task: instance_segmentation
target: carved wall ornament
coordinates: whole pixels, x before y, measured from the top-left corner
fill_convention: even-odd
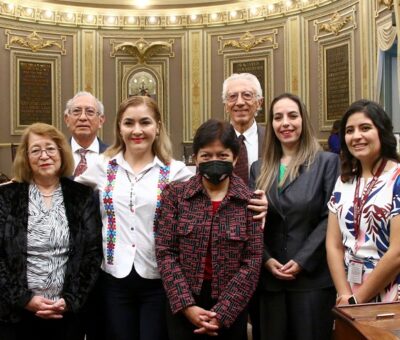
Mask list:
[[[338,35],[340,31],[346,24],[352,20],[352,16],[346,16],[342,17],[338,12],[335,12],[331,18],[329,23],[324,23],[320,24],[319,29],[320,31],[324,31],[333,33],[336,35]]]
[[[219,45],[218,54],[221,55],[227,52],[231,52],[235,49],[245,50],[243,51],[248,52],[252,50],[259,49],[257,50],[263,49],[266,47],[271,47],[274,49],[278,48],[277,38],[278,30],[274,29],[269,32],[265,32],[265,31],[261,34],[253,34],[248,31],[236,40],[229,38],[225,36],[219,36],[218,39]],[[263,46],[261,47],[261,43]]]
[[[393,6],[393,0],[378,0],[379,5],[383,5],[385,6],[389,9],[391,9]]]
[[[172,52],[172,47],[173,39],[168,42],[164,41],[157,41],[149,42],[141,38],[134,43],[130,42],[123,42],[116,45],[114,41],[111,41],[112,46],[111,53],[111,57],[115,57],[118,52],[128,54],[139,59],[139,63],[143,64],[147,62],[153,55],[159,54],[165,51],[169,53],[170,57],[175,56]]]
[[[268,41],[273,43],[273,38],[270,36],[266,36],[258,38],[249,32],[247,32],[238,39],[240,40],[229,40],[224,43],[223,48],[230,46],[240,49],[242,49],[247,52],[248,52],[252,49],[258,45]]]
[[[330,16],[329,18],[321,20],[315,20],[314,22],[315,30],[314,41],[318,41],[321,38],[325,36],[332,35],[338,36],[342,32],[346,30],[353,29],[353,30],[357,28],[355,13],[356,10],[354,6],[351,9],[344,13],[340,13],[337,11]]]
[[[60,36],[59,38],[52,40],[48,40],[39,35],[35,30],[30,34],[26,36],[20,35],[22,34],[13,33],[9,30],[6,30],[7,42],[5,48],[10,49],[13,45],[17,45],[24,48],[29,49],[33,52],[37,52],[41,50],[46,49],[56,48],[56,52],[61,52],[62,56],[66,54],[65,46],[66,36]]]

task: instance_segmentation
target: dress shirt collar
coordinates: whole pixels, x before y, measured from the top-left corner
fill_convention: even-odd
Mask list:
[[[99,154],[99,148],[100,150],[99,142],[97,138],[95,138],[91,144],[86,150]],[[71,137],[71,148],[73,153],[75,153],[79,150],[82,149],[82,145],[81,147],[74,138],[75,137]]]
[[[252,126],[248,129],[242,133],[239,132],[235,129],[235,130],[237,137],[241,135],[242,134],[244,135],[246,141],[250,141],[253,136],[256,135],[257,135],[257,124],[254,118]]]

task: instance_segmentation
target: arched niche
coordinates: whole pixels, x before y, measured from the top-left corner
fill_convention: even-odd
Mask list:
[[[133,67],[123,76],[122,83],[121,100],[136,95],[148,95],[154,99],[157,103],[163,116],[167,116],[165,111],[164,102],[164,89],[161,74],[157,70],[147,66],[139,65],[141,66]]]
[[[132,74],[128,81],[128,96],[149,96],[155,99],[157,98],[157,83],[156,79],[153,74],[147,71],[139,71]]]
[[[161,79],[161,75],[155,70],[149,67],[133,67],[128,70],[124,75],[122,79],[122,89],[121,93],[122,97],[122,100],[130,96],[137,95],[149,95],[158,102],[159,102],[162,97],[163,92],[163,88]]]

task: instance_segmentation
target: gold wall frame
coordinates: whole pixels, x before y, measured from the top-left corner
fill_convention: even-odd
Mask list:
[[[49,117],[46,118],[46,122],[60,129],[61,115],[62,111],[61,106],[61,56],[52,54],[42,54],[27,52],[15,51],[11,51],[10,66],[11,76],[10,74],[11,84],[10,100],[11,106],[11,135],[21,135],[24,129],[31,123],[37,120],[40,121],[41,117],[41,110],[49,112]],[[37,92],[29,96],[31,98],[23,98],[21,94],[21,79],[24,65],[40,68],[44,69],[44,77],[50,76],[48,80],[51,84],[43,84],[41,89],[42,93]],[[41,107],[41,96],[49,96],[47,106]],[[20,112],[22,107],[27,108],[25,107],[31,106],[31,111]],[[38,75],[36,73],[41,71],[32,70],[32,78]],[[25,82],[26,86],[30,82]],[[48,81],[44,78],[43,82]]]
[[[346,106],[341,102],[342,98],[338,99],[338,107],[342,104],[347,108],[350,103],[354,101],[355,95],[355,87],[354,82],[355,76],[354,71],[355,67],[354,62],[354,35],[351,33],[344,35],[340,38],[331,39],[319,42],[318,50],[319,48],[319,86],[320,90],[319,103],[319,131],[330,131],[332,124],[338,117],[334,117],[328,116],[328,112],[335,111],[331,108],[328,109],[328,86],[334,86],[332,84],[328,84],[328,79],[327,72],[328,68],[327,61],[327,55],[335,49],[346,49],[347,57],[348,74],[344,76],[346,72],[338,61],[338,74],[343,73],[342,84],[338,84],[342,89],[343,85],[343,82],[346,81],[348,86],[348,102]]]

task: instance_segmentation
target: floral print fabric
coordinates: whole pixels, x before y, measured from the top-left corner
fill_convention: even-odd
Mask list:
[[[358,237],[356,238],[354,227],[354,208],[353,204],[356,187],[357,178],[344,184],[339,177],[328,205],[329,210],[337,215],[342,236],[342,239],[345,250],[344,259],[346,271],[348,270],[350,261],[361,261],[363,264],[362,284],[351,283],[353,292],[356,292],[359,287],[367,280],[369,275],[389,248],[391,219],[400,213],[400,166],[399,164],[382,174],[374,187],[365,204],[361,213],[360,230]],[[398,277],[392,282],[370,302],[389,302],[398,300],[398,296],[400,276],[396,276]],[[365,186],[373,179],[369,178],[366,183],[361,177],[358,197],[361,197]]]

